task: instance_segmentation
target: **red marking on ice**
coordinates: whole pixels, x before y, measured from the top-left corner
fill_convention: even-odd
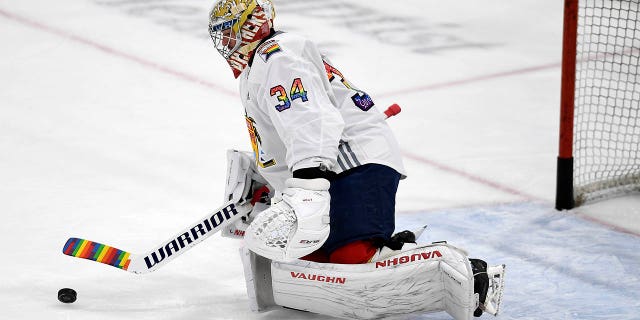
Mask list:
[[[376,97],[381,97],[394,96],[404,94],[418,93],[419,92],[458,86],[475,82],[482,82],[488,80],[524,74],[543,70],[560,68],[560,63],[551,63],[553,64],[548,64],[530,67],[502,72],[463,79],[440,83],[436,83],[432,84],[402,89],[376,94]]]
[[[134,62],[167,74],[172,75],[183,80],[207,87],[227,96],[238,97],[237,93],[184,72],[178,71],[162,65],[116,49],[53,27],[17,15],[0,9],[0,15],[23,24],[94,48],[108,54]],[[376,96],[388,96],[456,86],[478,81],[484,81],[490,79],[515,75],[547,69],[560,67],[558,63],[538,66],[475,77],[450,82],[440,83],[417,87],[379,94]],[[468,179],[504,192],[522,197],[528,200],[540,200],[535,197],[514,189],[455,168],[444,165],[417,155],[409,154],[411,153],[403,152],[405,156],[414,160],[463,177]],[[388,109],[391,114],[385,113],[388,117],[400,112],[400,107],[395,104]]]
[[[86,38],[52,27],[0,9],[0,16],[10,19],[23,24],[46,32],[93,48],[108,54],[114,56],[136,63],[155,70],[181,79],[193,83],[212,89],[222,94],[233,97],[238,97],[237,93],[205,80],[193,75],[173,69],[163,65],[108,46]]]
[[[575,213],[577,213],[576,217],[598,224],[615,231],[635,236],[640,237],[640,233],[632,230],[621,227],[605,221],[583,214],[579,213],[579,207]]]
[[[440,170],[454,174],[483,185],[490,187],[499,191],[518,196],[530,201],[545,201],[534,196],[515,189],[467,172],[450,166],[445,165],[430,159],[403,151],[404,156],[418,162],[429,165]]]

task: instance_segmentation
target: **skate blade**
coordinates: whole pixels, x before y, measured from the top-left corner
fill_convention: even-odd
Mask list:
[[[504,288],[505,265],[492,266],[487,269],[487,273],[489,277],[490,281],[490,287],[484,304],[479,307],[486,312],[495,316],[497,316],[500,310]]]
[[[412,231],[414,233],[416,241],[417,241],[427,228],[429,226],[425,225]]]

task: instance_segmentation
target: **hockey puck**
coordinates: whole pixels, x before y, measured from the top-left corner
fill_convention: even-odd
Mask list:
[[[63,288],[58,291],[58,299],[60,302],[67,303],[72,303],[76,301],[77,295],[76,291],[70,288]]]

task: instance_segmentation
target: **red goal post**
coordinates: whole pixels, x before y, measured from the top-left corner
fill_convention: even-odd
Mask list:
[[[564,18],[559,151],[557,162],[556,206],[557,210],[570,209],[589,201],[640,190],[640,72],[639,68],[640,54],[640,5],[638,0],[565,0]]]

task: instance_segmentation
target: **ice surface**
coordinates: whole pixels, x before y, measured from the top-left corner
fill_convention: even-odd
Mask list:
[[[0,207],[3,220],[0,224],[0,319],[326,319],[322,316],[288,310],[257,314],[249,312],[238,251],[240,242],[215,236],[154,273],[140,277],[93,262],[64,256],[60,250],[69,236],[82,237],[134,252],[147,250],[222,203],[226,148],[250,149],[250,145],[233,75],[211,44],[206,31],[209,2],[197,0],[80,0],[74,1],[0,0]],[[399,102],[403,113],[389,120],[400,141],[409,175],[398,192],[398,229],[428,224],[423,241],[447,240],[492,263],[507,263],[507,280],[502,319],[637,319],[640,308],[640,239],[638,195],[562,213],[553,210],[560,71],[562,2],[554,0],[488,1],[461,0],[457,1],[407,0],[396,6],[381,0],[276,0],[279,28],[314,38],[351,81],[371,95],[380,107]],[[68,287],[78,290],[78,302],[65,306],[56,300],[57,289]],[[447,319],[446,313],[409,318]]]

